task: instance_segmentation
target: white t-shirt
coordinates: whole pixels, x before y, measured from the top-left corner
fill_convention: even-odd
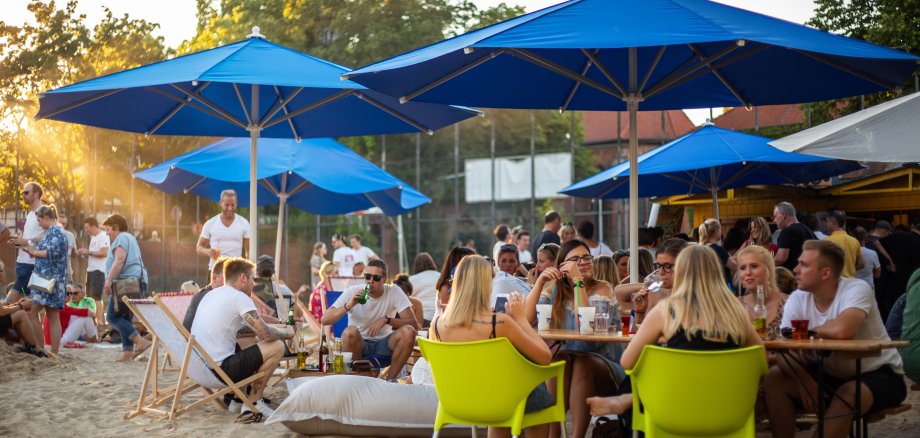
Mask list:
[[[881,267],[880,262],[877,252],[873,250],[860,246],[860,248],[864,264],[863,268],[857,270],[854,277],[860,279],[868,283],[873,290],[875,289],[874,280],[874,270]]]
[[[222,223],[220,213],[207,221],[202,228],[201,237],[209,240],[209,244],[211,248],[220,248],[220,256],[234,257],[238,257],[242,256],[243,246],[243,239],[251,237],[250,232],[250,223],[242,216],[236,213],[232,223],[227,227]],[[211,258],[208,266],[210,270],[215,260]]]
[[[335,250],[333,256],[333,262],[338,265],[338,276],[351,277],[353,273],[353,267],[356,263],[356,256],[354,250],[348,247],[343,246]]]
[[[422,301],[423,309],[423,318],[430,321],[433,319],[436,309],[437,293],[435,286],[440,276],[440,272],[433,270],[426,270],[418,273],[409,277],[410,282],[413,288],[412,296]]]
[[[236,339],[237,332],[243,327],[244,323],[243,315],[252,311],[257,311],[252,299],[243,292],[227,285],[212,290],[202,298],[197,308],[191,332],[207,353],[219,364],[226,358],[235,353]]]
[[[362,262],[366,266],[372,257],[377,257],[376,253],[368,247],[362,246],[357,249],[352,249],[355,257],[355,263]],[[351,275],[351,273],[348,274]]]
[[[873,292],[865,282],[854,278],[840,278],[837,293],[834,300],[825,313],[819,312],[816,308],[813,294],[800,290],[794,291],[789,297],[783,309],[782,327],[792,327],[791,320],[808,319],[810,328],[821,326],[836,318],[846,309],[855,308],[862,310],[867,316],[858,329],[852,339],[857,340],[890,340],[879,312]],[[888,364],[899,374],[903,374],[902,361],[896,349],[882,349],[880,356],[862,358],[862,373],[869,372]],[[840,359],[838,354],[834,353],[824,361],[824,369],[832,376],[843,379],[855,378],[855,359]]]
[[[494,276],[492,283],[492,288],[490,302],[492,308],[494,308],[498,295],[505,294],[509,294],[512,292],[519,292],[524,298],[528,295],[531,289],[527,282],[523,279],[500,271]]]
[[[23,238],[32,242],[32,246],[37,246],[44,231],[39,224],[34,211],[30,211],[27,215],[23,230],[22,237]],[[15,263],[34,264],[36,260],[23,250],[20,250]]]
[[[589,248],[589,252],[592,256],[597,257],[603,255],[612,256],[613,252],[607,245],[602,242],[598,242],[598,246],[594,248]]]
[[[348,311],[348,325],[357,327],[363,339],[383,339],[392,333],[392,326],[384,325],[375,337],[370,337],[367,332],[368,326],[375,320],[381,317],[388,316],[392,317],[404,310],[412,306],[404,292],[397,286],[390,284],[385,284],[383,293],[380,297],[375,299],[369,295],[366,304],[357,304]],[[347,287],[331,307],[343,308],[358,290],[363,290],[364,285],[355,285]]]
[[[519,250],[519,261],[521,264],[528,263],[533,261],[533,259],[532,255],[530,251],[525,249],[526,250]]]
[[[499,257],[499,251],[501,247],[502,246],[508,244],[508,243],[501,241],[497,241],[493,247],[492,255],[493,261],[497,262]]]
[[[96,235],[91,237],[88,249],[91,253],[97,253],[104,248],[110,248],[110,238],[106,233],[100,230]],[[88,256],[87,268],[87,272],[99,271],[104,272],[106,256]]]

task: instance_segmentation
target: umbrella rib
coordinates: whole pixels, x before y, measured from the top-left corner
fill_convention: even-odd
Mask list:
[[[283,96],[278,86],[273,86],[277,98],[276,103],[267,114],[264,120],[268,120],[276,114],[277,114],[279,110],[283,110],[285,115],[289,115],[287,104],[303,90],[303,87],[297,88],[291,95],[286,98]],[[298,133],[292,119],[288,119],[288,122],[294,137],[298,141],[300,141],[301,137]]]
[[[441,85],[466,72],[500,55],[508,52],[508,49],[499,49],[493,51],[486,55],[477,59],[450,73],[418,89],[399,98],[400,103],[405,103]]]
[[[616,88],[621,95],[627,94],[623,87],[596,56],[597,52],[591,53],[582,49],[582,51],[598,68],[608,81],[610,81]]]
[[[183,108],[188,105],[191,101],[191,97],[186,97],[180,104],[176,106],[165,116],[150,129],[144,133],[145,136],[149,136],[154,134]],[[199,87],[197,91],[200,91],[207,87],[211,82],[206,82]]]
[[[211,109],[201,106],[191,101],[188,101],[184,98],[167,93],[154,87],[147,87],[147,89],[163,96],[167,98],[186,105],[216,118],[224,120],[241,128],[246,130],[246,126],[233,119],[227,119],[221,114],[211,110]]]
[[[202,183],[208,178],[206,177],[202,177],[189,186],[181,190],[185,194],[186,194]]]
[[[263,122],[262,130],[266,129],[277,124],[288,120],[307,112],[347,96],[353,94],[354,90],[352,89],[345,89],[341,91],[290,113],[280,118],[267,122]]]
[[[565,111],[568,107],[572,100],[581,83],[576,81],[572,86],[563,105],[560,107],[560,111]],[[581,76],[586,75],[592,64],[590,58],[586,62],[582,70]],[[586,49],[582,49],[583,52],[587,53]],[[595,53],[596,53],[598,49],[595,49]]]
[[[713,68],[719,69],[753,55],[767,49],[769,46],[761,46],[748,51],[716,64]],[[668,85],[669,88],[678,86],[695,79],[707,73],[709,70],[697,70],[692,74],[682,78]],[[656,94],[665,90],[660,90],[653,93]],[[650,97],[652,95],[647,94],[646,97]]]
[[[741,178],[746,176],[752,172],[757,169],[757,164],[763,165],[766,164],[761,162],[756,164],[747,164],[739,171],[734,174],[728,179],[721,184],[722,187],[727,187],[729,186]]]
[[[899,87],[899,84],[895,84],[876,77],[871,76],[866,73],[853,68],[837,61],[827,56],[798,49],[793,49],[798,53],[812,58],[865,80],[888,89],[894,89]]]
[[[643,80],[637,89],[640,93],[644,89],[650,79],[650,78],[663,56],[667,47],[668,46],[661,46],[655,58],[651,64]]]
[[[243,99],[237,83],[233,83],[233,88],[236,95],[240,104],[247,121],[247,125],[252,125],[252,118],[250,115],[245,103]]]
[[[308,186],[313,184],[308,180],[304,180],[288,193],[289,197],[295,195],[306,188]]]
[[[528,51],[519,49],[510,49],[511,53],[515,55],[519,55],[522,59],[555,73],[573,80],[578,81],[601,91],[619,99],[624,99],[624,95],[618,93],[614,90],[596,81],[586,77],[578,75],[570,70]]]
[[[243,122],[231,114],[228,113],[217,105],[213,103],[208,99],[203,96],[197,91],[191,92],[175,84],[169,84],[174,88],[198,101],[215,112],[222,115],[224,119],[230,121],[244,129],[248,127]]]
[[[742,47],[741,40],[720,50],[708,58],[701,59],[697,56],[692,56],[670,74],[663,78],[655,84],[651,86],[647,93],[644,93],[645,97],[650,97],[675,85],[683,79],[695,73],[708,66],[708,64],[721,58]],[[696,60],[700,61],[695,65],[693,65]]]
[[[275,188],[267,178],[263,178],[265,179],[260,179],[258,182],[265,187],[270,191],[276,196],[280,196],[279,190]]]
[[[735,97],[741,103],[746,107],[750,106],[750,102],[742,96],[740,92],[726,79],[722,73],[708,62],[706,64],[708,71],[712,73]],[[688,44],[688,47],[696,54],[700,57],[704,56],[700,50],[694,44]]]
[[[37,120],[46,119],[79,106],[104,98],[124,90],[126,88],[120,88],[118,89],[108,90],[85,98],[59,108],[49,113],[36,118]]]
[[[628,178],[621,178],[619,182],[617,182],[617,178],[614,178],[614,182],[611,187],[598,195],[595,199],[602,199],[610,193],[623,185],[623,184],[628,182]]]
[[[787,180],[790,184],[796,184],[797,182],[792,178],[787,175],[783,172],[782,172],[770,163],[762,163],[763,166],[779,175],[783,178]]]
[[[400,113],[376,100],[360,91],[354,91],[354,96],[363,101],[367,102],[381,110],[386,112],[392,116],[395,117],[419,130],[431,135],[433,134],[433,130],[410,118]]]

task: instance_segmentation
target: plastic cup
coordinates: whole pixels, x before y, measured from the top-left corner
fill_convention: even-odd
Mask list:
[[[800,341],[803,340],[807,340],[808,338],[809,320],[792,320],[791,323],[793,327],[793,335],[792,339]]]
[[[344,361],[344,370],[346,373],[351,372],[351,366],[353,354],[352,352],[343,352],[342,354]]]
[[[628,337],[630,332],[630,324],[631,316],[627,314],[627,315],[620,315],[621,325],[621,336]]]
[[[550,328],[550,324],[552,311],[552,304],[539,304],[536,306],[537,314],[537,330],[547,330]]]
[[[417,333],[417,337],[419,338],[428,339],[428,331],[426,330],[419,330]]]
[[[594,321],[595,311],[595,307],[578,307],[579,325],[579,332],[582,334],[593,334],[593,328],[592,326]]]

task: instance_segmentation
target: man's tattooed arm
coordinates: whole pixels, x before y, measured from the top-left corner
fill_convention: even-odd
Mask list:
[[[267,341],[286,338],[287,332],[284,330],[266,324],[258,314],[257,311],[249,311],[243,316],[246,323],[262,341]]]

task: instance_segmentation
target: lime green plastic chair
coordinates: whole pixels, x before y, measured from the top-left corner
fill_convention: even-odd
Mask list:
[[[563,384],[565,362],[561,361],[545,366],[536,365],[519,353],[506,337],[472,342],[439,342],[419,338],[419,346],[422,354],[430,364],[439,402],[434,428],[434,438],[446,424],[470,424],[476,437],[475,426],[511,427],[513,436],[520,436],[522,429],[535,425],[558,422],[562,425],[563,437],[565,433],[565,414]],[[556,377],[556,403],[548,408],[528,414],[524,413],[526,398],[532,390],[552,377]]]
[[[633,431],[644,431],[647,438],[674,437],[755,437],[754,410],[760,379],[768,370],[763,346],[756,346],[730,350],[708,351],[695,351],[645,346],[634,369],[625,371],[630,375],[633,395]]]

